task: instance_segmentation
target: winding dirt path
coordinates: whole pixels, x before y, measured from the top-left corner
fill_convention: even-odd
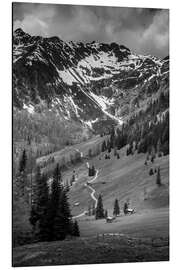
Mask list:
[[[84,186],[85,186],[91,190],[92,191],[90,195],[91,195],[91,197],[95,202],[95,209],[97,206],[97,199],[94,194],[95,194],[96,190],[89,185],[85,183]],[[78,218],[84,216],[87,212],[88,211],[84,211],[80,214],[72,217],[73,218]],[[91,180],[87,182],[90,183],[91,183],[96,180],[98,176],[99,170],[97,170],[96,173],[95,177]]]
[[[95,203],[95,209],[97,206],[97,199],[94,194],[95,194],[96,190],[86,183],[83,185],[91,190],[91,194],[90,195],[93,200]],[[96,180],[98,176],[99,170],[96,170],[96,173],[94,177],[89,181],[87,182],[90,184]],[[78,218],[84,216],[87,212],[88,211],[84,211],[78,215],[71,217],[74,218]],[[83,157],[83,153],[78,150],[80,149],[74,149],[81,154],[81,157]],[[86,165],[88,169],[89,167],[89,162],[86,162]]]
[[[95,201],[95,209],[97,206],[97,199],[94,195],[96,191],[96,190],[89,185],[87,184],[84,185],[89,188],[92,192],[91,194],[91,198]],[[96,180],[98,176],[99,170],[96,170],[96,172],[95,177],[91,180],[87,182],[90,183],[91,183]]]

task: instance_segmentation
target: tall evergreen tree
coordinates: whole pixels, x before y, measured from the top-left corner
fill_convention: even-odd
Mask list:
[[[96,172],[94,165],[92,165],[92,176],[94,176]]]
[[[31,193],[32,191],[32,203],[33,205],[37,205],[38,196],[39,190],[39,184],[41,180],[41,171],[40,166],[37,166],[35,172],[35,181],[33,181],[32,189]]]
[[[37,232],[38,240],[42,241],[46,241],[61,240],[65,239],[66,235],[73,233],[74,227],[71,216],[67,193],[68,193],[68,188],[64,187],[62,183],[61,171],[58,163],[53,173],[53,179],[50,194],[47,183],[47,176],[43,174],[42,176],[39,168],[37,168],[36,177],[35,193],[34,198],[31,218],[30,220],[32,225],[35,227],[36,224],[38,224]],[[79,233],[79,228],[76,232],[77,237]]]
[[[91,205],[89,205],[88,208],[88,216],[91,216]]]
[[[48,240],[47,239],[47,234],[46,232],[48,227],[47,226],[47,214],[48,200],[49,192],[47,182],[47,175],[43,174],[42,176],[39,165],[36,169],[35,182],[33,188],[33,197],[31,209],[30,218],[30,223],[32,224],[34,233],[36,233],[36,235],[40,241]],[[38,226],[35,225],[39,224],[38,225]]]
[[[65,226],[65,231],[66,235],[70,233],[71,232],[71,228],[70,224],[71,218],[72,218],[69,204],[68,199],[68,191],[64,189],[63,188],[62,196],[61,194],[60,201],[60,212],[62,213]]]
[[[100,219],[104,218],[104,214],[103,203],[101,193],[98,198],[98,200],[96,210],[95,217],[96,219]]]
[[[27,156],[26,151],[24,148],[22,155],[20,159],[19,166],[19,172],[22,173],[25,171],[27,163]]]
[[[26,150],[24,149],[21,157],[19,163],[19,175],[18,173],[17,179],[19,191],[20,196],[24,196],[25,194],[25,188],[27,184],[27,157]]]
[[[117,156],[118,152],[117,154],[117,149],[118,148],[114,147],[114,156]]]
[[[49,222],[47,213],[48,209],[49,197],[49,191],[47,183],[47,175],[45,174],[43,174],[39,180],[37,193],[38,193],[37,203],[37,207],[36,209],[38,217],[38,238],[40,241],[44,241],[48,240],[49,236]]]
[[[33,229],[33,233],[35,233],[36,225],[37,221],[39,220],[39,216],[38,216],[34,203],[31,207],[30,215],[29,220],[30,224],[31,224]]]
[[[94,165],[93,164],[91,168],[91,165],[88,169],[88,175],[90,176],[94,176],[96,172]]]
[[[70,181],[72,187],[73,182],[75,182],[75,174],[73,172],[73,174]]]
[[[69,205],[68,203],[67,190],[63,188],[62,183],[61,173],[59,165],[57,165],[54,172],[53,176],[52,191],[50,203],[50,217],[52,222],[51,225],[51,230],[52,234],[51,236],[52,240],[61,240],[65,239],[66,235],[70,233],[71,233],[71,215]]]
[[[70,234],[71,232],[70,214],[69,207],[67,203],[66,191],[65,193],[64,189],[61,193],[59,200],[59,202],[56,209],[56,213],[53,220],[54,220],[53,225],[53,240],[64,240],[67,234]]]
[[[58,240],[62,240],[60,238],[64,239],[64,228],[63,223],[62,216],[59,210],[60,202],[60,198],[62,194],[63,190],[61,174],[60,168],[58,163],[53,173],[53,180],[51,188],[51,195],[48,209],[48,213],[50,232],[50,238],[51,240],[55,240],[55,236]],[[60,234],[60,230],[62,231]],[[59,228],[59,233],[58,231]]]
[[[92,211],[92,215],[95,215],[96,210],[95,207],[95,203],[93,201]]]
[[[64,186],[64,188],[68,193],[70,189],[69,183],[67,180]]]
[[[120,214],[120,211],[118,199],[115,199],[114,206],[113,215],[117,216],[118,215]]]
[[[80,236],[80,233],[78,223],[76,219],[73,224],[73,228],[72,235],[78,237]]]
[[[125,201],[123,210],[125,215],[127,214],[128,207],[128,203],[126,202]]]
[[[88,172],[88,176],[92,176],[92,169],[89,165]]]
[[[105,218],[109,217],[108,216],[108,210],[106,208],[104,215]]]
[[[157,171],[156,182],[156,183],[159,187],[161,184],[161,179],[160,170],[160,166]]]
[[[92,157],[92,151],[91,147],[88,151],[88,156],[91,157]]]
[[[103,141],[102,146],[101,148],[103,149],[101,149],[103,153],[105,151],[106,151],[107,148],[106,143],[107,142]]]

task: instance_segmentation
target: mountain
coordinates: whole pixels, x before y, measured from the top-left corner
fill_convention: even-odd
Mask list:
[[[84,137],[88,136],[87,133],[91,130],[98,133],[105,129],[108,125],[125,123],[139,113],[145,111],[163,95],[169,96],[169,58],[168,56],[163,59],[149,55],[137,55],[124,46],[113,42],[109,44],[93,42],[89,43],[75,42],[66,42],[57,37],[44,38],[39,36],[32,36],[26,33],[21,29],[16,29],[13,34],[13,103],[15,123],[14,128],[15,140],[27,140],[30,130],[34,137],[36,135],[36,142],[42,141],[45,136],[45,141],[49,142],[49,137],[53,137],[52,144],[58,144],[59,137],[62,137],[60,131],[66,127],[67,134],[67,128],[71,138],[66,138],[69,142],[74,140],[73,136],[79,139],[86,129]],[[169,109],[169,102],[162,102],[161,106],[158,105],[157,113],[153,117],[158,117]],[[148,121],[152,121],[152,115],[148,118]],[[59,127],[61,122],[64,128]],[[147,121],[146,117],[143,121]]]
[[[13,211],[13,245],[21,245],[38,241],[34,237],[39,229],[38,223],[33,233],[29,222],[34,220],[39,214],[39,206],[35,204],[36,190],[39,185],[47,174],[49,187],[54,179],[54,170],[58,165],[62,170],[62,183],[70,190],[69,197],[73,216],[89,222],[80,222],[81,236],[91,237],[100,233],[104,223],[98,223],[90,217],[87,219],[83,217],[92,206],[93,212],[98,192],[103,195],[103,203],[109,215],[113,214],[112,208],[114,200],[118,198],[121,209],[126,201],[135,209],[134,225],[128,226],[128,217],[124,218],[121,210],[120,222],[112,223],[112,232],[116,233],[121,223],[125,235],[130,232],[129,227],[136,233],[138,225],[142,225],[138,230],[145,236],[152,238],[148,250],[152,250],[152,244],[157,244],[152,231],[156,231],[159,242],[160,234],[168,236],[169,168],[169,56],[162,59],[148,55],[137,55],[124,46],[114,43],[107,44],[94,42],[84,44],[80,42],[65,42],[57,37],[45,38],[38,36],[32,36],[26,33],[21,28],[13,32]],[[21,266],[26,260],[23,252],[23,259],[15,254],[15,265]],[[155,173],[161,169],[162,185],[157,184]],[[88,179],[88,170],[93,169],[95,176]],[[164,246],[162,246],[162,258],[168,258],[168,249],[164,257]],[[37,174],[37,166],[43,174],[42,180]],[[23,162],[24,172],[19,168]],[[82,235],[84,230],[89,235]],[[33,205],[29,202],[29,198],[33,201]],[[88,227],[92,221],[94,226]],[[144,219],[145,223],[141,222],[144,214]],[[46,193],[43,198],[48,198]],[[167,240],[163,245],[167,246]],[[61,259],[62,264],[62,256],[57,255]],[[58,217],[62,215],[61,210]]]

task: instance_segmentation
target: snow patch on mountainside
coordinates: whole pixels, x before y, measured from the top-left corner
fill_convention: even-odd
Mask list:
[[[92,124],[96,123],[99,119],[97,118],[94,120],[84,121],[85,124],[88,125],[89,128],[92,129],[93,129],[92,126]]]
[[[75,78],[73,77],[69,71],[70,70],[67,70],[61,71],[57,69],[57,71],[60,77],[63,81],[65,83],[69,85],[71,85],[74,83],[72,82],[76,82]]]
[[[100,68],[107,69],[108,66],[118,67],[118,64],[117,59],[114,54],[110,55],[109,53],[101,52],[98,55],[98,57],[93,56],[95,55],[91,55],[87,57],[86,57],[78,63],[79,68],[81,66],[87,68],[89,70],[96,68]]]
[[[108,105],[112,105],[113,104],[112,100],[111,103],[106,97],[102,96],[98,96],[95,94],[91,92],[90,93],[90,94],[98,103],[101,107],[102,110],[106,110]]]
[[[34,112],[34,108],[30,103],[29,105],[23,104],[23,109],[25,109],[31,114],[35,113]]]
[[[112,119],[116,121],[121,125],[123,122],[122,120],[115,116],[111,114],[107,111],[108,107],[108,106],[113,105],[113,101],[109,101],[106,97],[102,96],[98,96],[91,92],[90,93],[93,98],[94,98],[101,108],[104,113]]]

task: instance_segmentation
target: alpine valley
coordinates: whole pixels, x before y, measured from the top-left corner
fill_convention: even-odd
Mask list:
[[[32,36],[18,28],[13,33],[13,64],[12,69],[13,89],[13,266],[34,266],[68,264],[158,261],[169,261],[169,55],[162,59],[155,56],[136,54],[124,45],[114,43],[99,43],[95,41],[88,43],[61,40],[59,37],[50,37]]]

